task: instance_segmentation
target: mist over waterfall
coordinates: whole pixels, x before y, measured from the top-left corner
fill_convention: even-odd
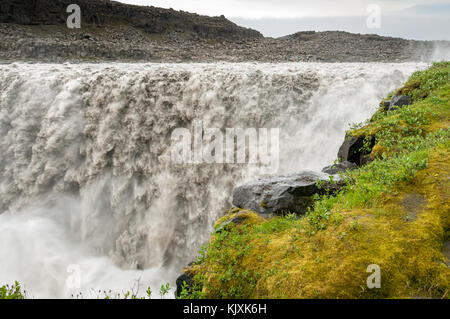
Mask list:
[[[138,281],[142,293],[149,284],[156,293],[161,284],[174,281],[181,268],[194,259],[199,248],[208,241],[215,221],[230,207],[233,186],[258,176],[243,164],[203,164],[175,165],[171,160],[171,133],[178,128],[192,129],[194,120],[201,120],[205,128],[280,128],[279,174],[308,170],[318,170],[334,161],[349,124],[364,121],[376,110],[381,99],[405,81],[415,71],[427,67],[426,63],[339,63],[335,64],[307,63],[261,64],[257,63],[177,64],[28,64],[15,63],[0,66],[0,283],[22,282],[31,297],[68,297],[82,290],[85,297],[96,297],[95,292],[101,289],[121,291],[130,290]],[[72,289],[67,283],[70,265],[79,265],[82,287]]]

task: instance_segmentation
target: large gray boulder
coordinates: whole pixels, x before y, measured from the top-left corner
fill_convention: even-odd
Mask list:
[[[254,211],[265,217],[274,214],[294,213],[301,214],[305,213],[308,207],[312,206],[313,200],[312,196],[317,193],[322,194],[335,191],[341,187],[342,183],[337,175],[333,177],[335,183],[330,183],[330,176],[329,174],[306,171],[295,174],[261,179],[239,186],[233,190],[233,205],[237,207]],[[321,181],[321,186],[316,185],[318,181]]]

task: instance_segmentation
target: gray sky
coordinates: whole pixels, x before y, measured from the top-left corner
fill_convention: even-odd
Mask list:
[[[406,38],[430,40],[450,40],[450,0],[300,0],[120,0],[120,2],[141,5],[152,5],[158,7],[169,8],[213,16],[223,15],[240,25],[256,29],[265,35],[275,37],[290,34],[298,31],[309,30],[323,31],[328,30],[340,30],[358,33],[375,33],[387,36],[397,36]],[[380,28],[368,28],[366,23],[369,15],[375,11],[368,11],[371,4],[376,4],[381,9]]]

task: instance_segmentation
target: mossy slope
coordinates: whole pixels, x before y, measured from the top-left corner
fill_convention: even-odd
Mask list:
[[[376,136],[376,144],[371,153],[372,162],[354,171],[345,174],[348,184],[338,195],[317,197],[315,205],[305,217],[299,219],[292,215],[265,220],[252,213],[232,209],[224,219],[232,218],[237,212],[248,219],[238,225],[230,224],[213,236],[196,264],[186,271],[194,276],[195,288],[190,297],[199,298],[416,298],[450,298],[450,272],[447,259],[442,252],[444,243],[449,238],[450,212],[450,142],[448,129],[450,117],[450,62],[435,63],[429,70],[415,73],[397,93],[409,95],[415,103],[386,114],[380,109],[369,124],[350,131],[352,135]],[[380,265],[381,273],[381,288],[368,289],[366,282],[368,276],[367,267],[372,264]]]

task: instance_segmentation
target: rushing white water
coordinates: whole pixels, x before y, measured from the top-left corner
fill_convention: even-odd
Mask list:
[[[375,111],[381,98],[404,82],[414,70],[425,68],[427,64],[319,64],[315,63],[261,64],[13,64],[0,66],[0,284],[20,280],[33,297],[69,297],[81,290],[85,297],[94,297],[99,289],[127,290],[132,288],[138,279],[141,289],[149,285],[155,290],[165,282],[173,283],[182,266],[193,259],[200,245],[208,241],[213,222],[230,206],[232,187],[252,177],[243,165],[202,164],[181,166],[172,164],[170,157],[170,136],[175,128],[191,128],[193,120],[202,120],[205,127],[228,128],[280,128],[280,174],[308,169],[319,170],[333,161],[349,124],[364,121]],[[81,289],[71,289],[67,283],[73,264],[80,268]]]

